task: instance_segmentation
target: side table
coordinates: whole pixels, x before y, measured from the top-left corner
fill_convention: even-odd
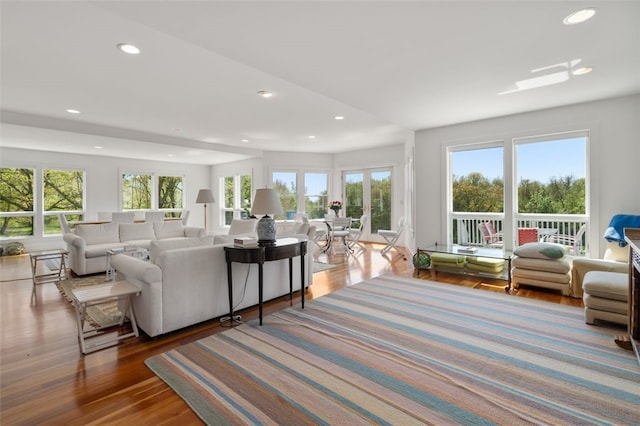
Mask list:
[[[71,291],[74,301],[76,312],[78,335],[82,353],[84,354],[113,345],[123,339],[131,337],[138,337],[139,335],[135,316],[131,302],[131,296],[140,294],[140,290],[126,281],[113,282],[115,283],[103,284],[81,288],[72,289]],[[87,320],[87,308],[93,306],[107,303],[113,301],[124,301],[124,307],[120,321],[111,324],[107,324],[97,327],[89,327],[85,331],[85,323]],[[116,326],[122,327],[126,315],[131,321],[132,332],[121,335],[117,334],[109,338],[101,339],[102,333],[99,331]]]
[[[225,246],[224,248],[227,265],[229,304],[230,312],[229,316],[232,325],[234,320],[233,309],[233,293],[232,270],[232,262],[247,263],[253,263],[258,264],[259,296],[259,324],[262,325],[263,311],[263,266],[265,261],[274,261],[284,259],[289,259],[289,268],[290,300],[293,301],[293,257],[301,256],[301,305],[304,310],[305,272],[305,266],[304,261],[307,248],[307,241],[300,241],[296,238],[284,238],[276,240],[273,245],[264,245],[253,248],[247,248],[232,246]]]
[[[117,275],[117,271],[111,265],[111,260],[114,255],[122,254],[141,259],[145,260],[149,260],[149,252],[146,248],[130,247],[124,247],[126,248],[112,249],[106,251],[107,261],[107,265],[105,275],[105,281],[114,281]]]
[[[38,251],[29,253],[32,271],[32,277],[34,289],[36,285],[64,280],[68,278],[66,267],[66,256],[70,253],[66,250],[62,249],[53,249],[55,250]],[[58,263],[57,269],[52,269],[47,267],[48,272],[40,273],[38,271],[38,263],[46,261],[47,260],[57,261]]]

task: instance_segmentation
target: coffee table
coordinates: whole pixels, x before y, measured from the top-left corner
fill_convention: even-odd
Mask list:
[[[469,250],[469,246],[464,246],[452,244],[436,244],[426,248],[417,248],[418,256],[422,253],[439,253],[472,257],[481,257],[493,259],[503,259],[506,263],[506,271],[496,274],[469,269],[466,266],[459,268],[429,265],[429,269],[436,271],[475,276],[481,276],[504,280],[508,281],[504,291],[510,292],[511,288],[511,262],[513,255],[511,251],[500,248],[495,248],[474,246]],[[417,268],[418,274],[421,268]]]

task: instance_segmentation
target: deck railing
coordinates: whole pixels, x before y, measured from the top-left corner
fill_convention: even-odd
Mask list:
[[[588,217],[584,215],[523,214],[517,214],[514,219],[513,242],[512,247],[517,247],[517,228],[537,228],[545,231],[540,233],[549,236],[545,237],[553,241],[558,240],[553,236],[575,236],[583,225],[588,226]],[[505,229],[505,222],[504,215],[493,213],[450,213],[452,235],[451,242],[457,244],[482,246],[487,244],[482,235],[479,225],[484,222],[491,222],[498,233],[503,233]],[[584,232],[577,245],[579,255],[585,255],[588,251],[588,232]],[[546,238],[541,235],[541,239]]]

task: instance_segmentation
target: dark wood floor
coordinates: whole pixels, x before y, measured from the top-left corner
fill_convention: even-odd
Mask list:
[[[36,297],[32,297],[32,286],[28,255],[0,258],[1,335],[0,362],[1,409],[0,425],[25,424],[174,424],[179,425],[200,424],[200,420],[179,397],[143,364],[146,358],[224,330],[217,321],[213,320],[154,339],[143,336],[126,340],[118,345],[84,356],[80,354],[76,331],[75,314],[72,305],[62,297],[54,284],[45,284],[37,287]],[[366,250],[349,257],[320,255],[319,260],[338,265],[330,270],[314,274],[314,284],[306,293],[310,300],[375,276],[391,273],[407,276],[417,276],[406,253],[392,251],[384,256],[380,254],[381,245],[366,244]],[[432,275],[430,271],[421,271],[419,277],[453,285],[461,285],[504,293],[504,281],[489,281],[440,273]],[[578,306],[582,306],[582,300],[562,296],[558,293],[519,288],[513,295]],[[288,297],[268,304],[264,310],[268,313],[289,306]],[[257,309],[242,311],[243,319],[257,318]]]

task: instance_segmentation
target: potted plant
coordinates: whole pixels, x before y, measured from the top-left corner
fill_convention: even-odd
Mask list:
[[[342,207],[342,203],[343,202],[335,200],[337,201],[332,201],[330,202],[328,207],[335,212],[335,215],[338,216],[340,211]]]

